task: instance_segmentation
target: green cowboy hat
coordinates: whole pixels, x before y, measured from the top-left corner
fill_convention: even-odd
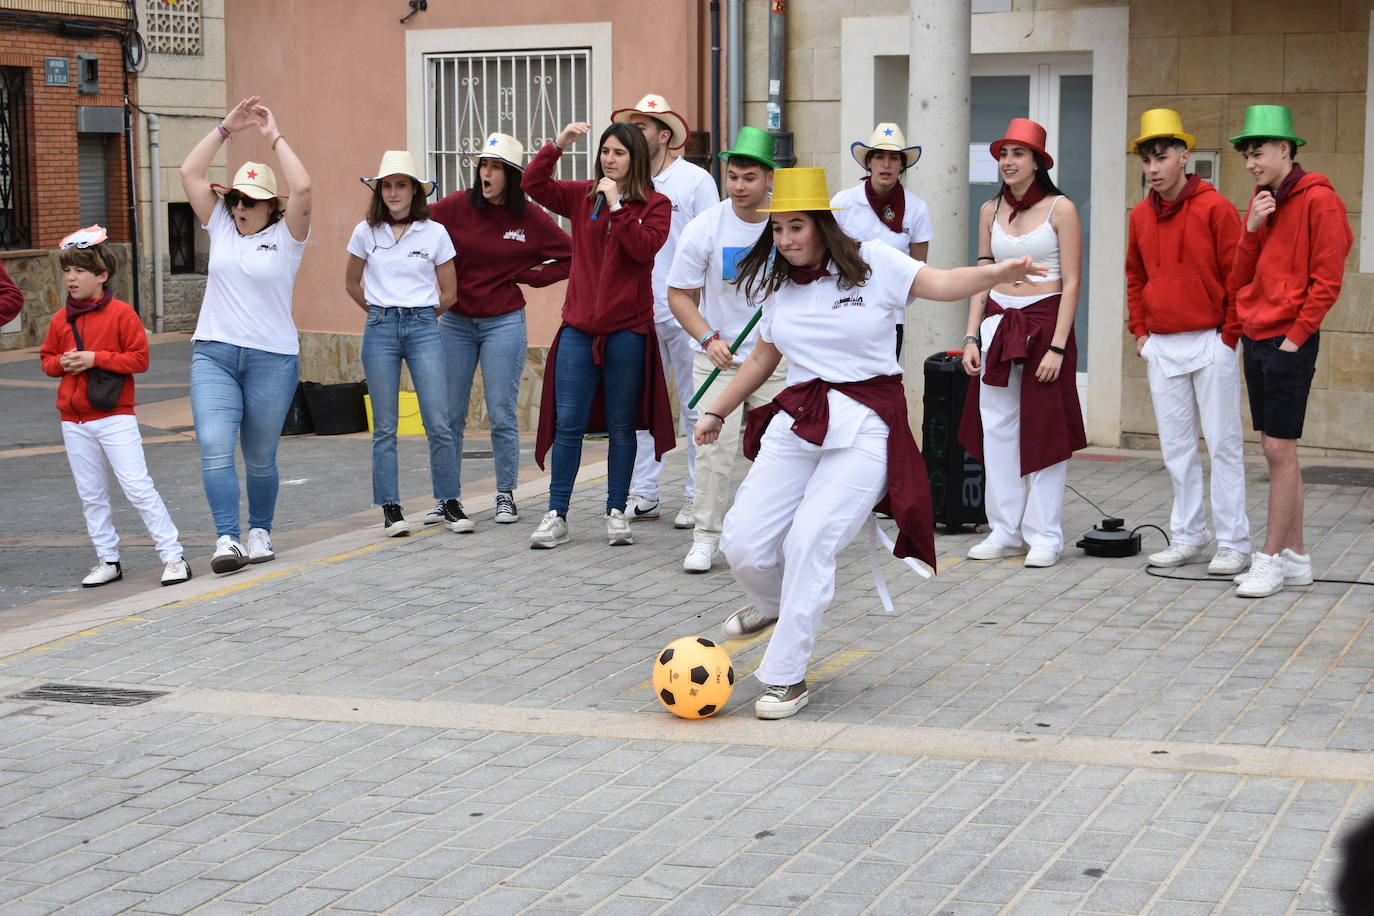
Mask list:
[[[1229,139],[1232,144],[1255,139],[1273,139],[1288,140],[1299,146],[1305,145],[1305,141],[1294,133],[1292,112],[1289,107],[1278,105],[1253,105],[1246,108],[1242,133]]]
[[[720,152],[719,157],[724,163],[737,156],[758,162],[773,170],[780,168],[773,159],[775,148],[775,138],[765,130],[750,126],[744,126],[739,129],[733,149],[728,149]]]

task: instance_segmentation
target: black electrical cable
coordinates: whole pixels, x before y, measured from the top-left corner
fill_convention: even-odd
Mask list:
[[[1109,516],[1102,509],[1071,485],[1066,483],[1065,486],[1094,508],[1101,516],[1105,517]]]
[[[1152,528],[1157,531],[1159,531],[1164,538],[1165,539],[1166,547],[1171,544],[1171,540],[1166,532],[1160,527],[1156,525],[1147,523],[1143,523],[1132,529],[1130,533],[1132,535],[1143,528]]]

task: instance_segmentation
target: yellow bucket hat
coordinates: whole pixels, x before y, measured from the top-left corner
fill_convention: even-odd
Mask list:
[[[832,210],[844,209],[831,206],[826,181],[824,168],[786,168],[774,171],[773,195],[769,207],[758,208],[757,213]]]
[[[1141,135],[1132,142],[1130,152],[1135,153],[1141,143],[1158,139],[1175,139],[1183,141],[1190,151],[1195,147],[1195,137],[1183,131],[1181,116],[1176,110],[1164,108],[1156,108],[1145,111],[1141,116],[1140,125]]]

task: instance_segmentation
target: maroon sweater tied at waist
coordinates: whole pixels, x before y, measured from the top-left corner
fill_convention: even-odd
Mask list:
[[[1034,374],[1052,342],[1061,296],[1051,295],[1024,308],[1005,309],[990,295],[986,307],[987,316],[1002,315],[1002,319],[986,352],[982,383],[996,387],[1008,387],[1012,364],[1019,361],[1024,365],[1020,385],[1020,450],[1021,476],[1025,476],[1065,460],[1087,444],[1076,386],[1076,340],[1072,328],[1066,343],[1061,368],[1055,381],[1041,384]],[[970,384],[958,435],[959,442],[978,462],[983,462],[983,430],[979,402],[980,383]]]
[[[744,455],[752,461],[758,454],[764,433],[774,416],[781,410],[794,419],[790,430],[803,440],[818,446],[823,444],[829,427],[828,392],[833,389],[873,410],[888,426],[887,451],[887,491],[875,507],[877,511],[890,514],[897,524],[899,533],[893,553],[897,558],[916,557],[935,571],[936,559],[930,489],[925,464],[909,427],[902,376],[897,374],[853,382],[831,382],[815,379],[793,385],[781,391],[773,401],[747,412],[743,446]]]

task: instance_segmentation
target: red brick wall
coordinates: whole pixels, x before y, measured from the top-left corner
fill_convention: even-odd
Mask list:
[[[28,207],[32,248],[55,248],[62,237],[79,227],[79,191],[77,181],[77,107],[87,105],[123,107],[124,84],[123,57],[119,40],[114,35],[76,38],[43,31],[10,28],[0,19],[0,66],[26,68],[27,161],[29,178]],[[109,234],[113,241],[129,241],[127,142],[123,134],[107,135]],[[100,93],[80,96],[77,87],[76,58],[79,54],[99,57]],[[68,58],[69,86],[44,85],[44,61],[47,56]],[[136,74],[130,74],[130,99],[137,103]]]

